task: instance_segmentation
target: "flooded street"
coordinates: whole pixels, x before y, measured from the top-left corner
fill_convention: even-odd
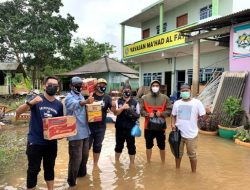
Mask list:
[[[174,163],[174,158],[170,151],[168,141],[166,144],[166,161],[165,165],[161,165],[158,148],[154,145],[151,165],[146,163],[145,146],[145,141],[143,136],[136,139],[137,153],[134,167],[129,166],[129,158],[127,153],[127,149],[124,149],[120,164],[115,164],[114,152],[115,140],[115,131],[114,124],[108,124],[105,139],[103,145],[102,153],[99,162],[99,168],[93,168],[92,155],[91,149],[88,165],[88,173],[86,177],[78,179],[77,189],[93,189],[97,190],[102,189],[107,190],[118,189],[116,190],[149,189],[147,190],[155,189],[159,190],[168,189],[202,190],[225,189],[240,189],[242,190],[249,189],[250,179],[250,149],[237,145],[232,141],[223,139],[219,137],[200,135],[198,145],[198,166],[196,175],[191,172],[188,156],[185,155],[182,162],[181,169],[176,171]],[[0,189],[25,189],[27,163],[25,153],[18,160],[14,171],[0,177]],[[58,156],[56,162],[56,169],[55,189],[68,189],[66,181],[67,177],[68,155],[68,142],[64,139],[58,142],[59,147]],[[39,173],[38,189],[47,189],[43,179],[43,171]],[[169,132],[169,128],[167,131],[167,139]]]

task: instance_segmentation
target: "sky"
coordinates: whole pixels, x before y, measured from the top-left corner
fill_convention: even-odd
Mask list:
[[[94,38],[97,42],[101,43],[108,42],[116,47],[115,50],[117,52],[109,57],[115,57],[121,60],[121,27],[120,23],[128,19],[141,12],[141,10],[150,5],[156,2],[158,0],[61,0],[65,7],[62,7],[60,12],[62,15],[71,14],[75,18],[75,22],[80,26],[77,31],[73,36],[83,38],[90,37]],[[130,27],[126,27],[125,32],[125,44],[133,43],[141,39],[141,33],[139,29],[132,28]]]

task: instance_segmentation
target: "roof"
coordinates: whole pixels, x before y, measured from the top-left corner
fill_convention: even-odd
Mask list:
[[[236,24],[244,22],[250,20],[250,9],[246,9],[229,15],[213,19],[213,17],[210,18],[211,20],[198,24],[197,25],[188,27],[182,30],[179,31],[183,33],[188,33],[196,31],[205,30],[211,30],[216,28],[220,28],[228,26],[231,26],[232,24]]]
[[[13,62],[0,62],[0,70],[3,71],[16,71],[18,69],[19,63]]]
[[[66,75],[70,76],[77,75],[87,74],[100,73],[112,72],[119,73],[134,74],[138,74],[138,71],[135,70],[125,65],[107,57],[104,57],[100,59],[92,62],[88,64],[82,66],[71,71],[66,73],[59,74],[57,74],[61,76]]]
[[[159,16],[160,12],[159,8],[162,3],[164,4],[164,10],[165,12],[181,5],[189,1],[190,0],[177,0],[179,1],[173,0],[160,0],[142,10],[141,12],[134,16],[122,22],[121,25],[124,25],[134,27],[141,28],[142,23],[151,19],[157,16]]]
[[[131,79],[139,79],[139,76],[138,76],[134,74],[120,73],[123,75]]]

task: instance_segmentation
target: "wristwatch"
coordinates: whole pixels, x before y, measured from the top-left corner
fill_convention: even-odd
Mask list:
[[[33,105],[29,103],[31,102],[27,101],[26,100],[26,104],[30,107],[34,106]]]

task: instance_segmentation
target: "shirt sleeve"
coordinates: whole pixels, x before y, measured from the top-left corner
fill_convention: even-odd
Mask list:
[[[147,117],[148,115],[148,114],[144,107],[145,95],[142,97],[142,99],[140,107],[140,113],[142,117]]]
[[[173,116],[176,116],[177,114],[177,102],[175,102],[173,106],[172,113]]]
[[[70,110],[68,111],[72,111],[80,108],[81,107],[80,102],[79,100],[74,99],[74,97],[72,96],[67,96],[65,100],[65,106],[67,111]]]
[[[198,100],[198,106],[199,116],[202,116],[206,114],[205,108],[204,107],[201,101]]]
[[[112,105],[112,100],[110,96],[108,96],[108,97],[107,101],[108,99],[107,103],[107,108],[111,109]]]
[[[136,109],[136,113],[139,114],[140,114],[140,106],[138,102],[137,101]]]

